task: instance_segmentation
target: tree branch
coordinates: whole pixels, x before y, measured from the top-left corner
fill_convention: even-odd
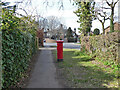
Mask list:
[[[22,8],[18,8],[18,9],[23,10],[26,14],[28,17],[28,14],[26,10]]]
[[[115,6],[119,0],[118,0],[114,3],[114,8]]]
[[[108,5],[110,6],[111,4],[106,0],[105,0]]]
[[[107,9],[112,9],[110,8],[102,7],[100,8]]]
[[[96,18],[102,23],[102,20],[99,19],[99,17]]]
[[[97,13],[102,17],[106,17],[101,14],[102,13]]]
[[[106,20],[111,19],[109,17],[107,18],[104,19]]]

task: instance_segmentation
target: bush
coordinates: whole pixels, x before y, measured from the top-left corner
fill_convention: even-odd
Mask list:
[[[84,51],[75,51],[74,54],[76,56],[81,56],[86,55],[88,54]]]
[[[55,35],[54,35],[50,38],[52,39],[56,39]]]
[[[116,62],[118,61],[118,50],[119,40],[118,35],[120,35],[116,32],[113,32],[113,33],[105,35],[99,35],[95,36],[85,37],[81,38],[81,48],[84,47],[86,47],[84,48],[92,54],[95,54],[92,56],[101,57],[99,58],[103,57],[105,57],[103,58],[108,60],[111,59]]]
[[[77,42],[77,38],[71,37],[67,38],[68,40],[68,42]]]
[[[76,51],[75,50],[74,55],[79,56],[80,55],[80,51]]]
[[[94,35],[99,35],[100,34],[100,30],[98,28],[94,29],[94,33],[93,31]]]
[[[67,31],[67,35],[66,36],[67,38],[72,37],[73,37],[73,32],[70,26]]]

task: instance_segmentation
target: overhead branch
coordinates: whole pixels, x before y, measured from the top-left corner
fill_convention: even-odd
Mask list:
[[[111,6],[111,4],[106,0],[105,0],[108,5]]]
[[[27,17],[21,14],[16,12],[15,14],[19,15],[23,17]]]
[[[22,8],[18,8],[18,9],[23,10],[26,14],[28,17],[28,14],[26,10]]]
[[[102,17],[106,17],[100,13],[97,13]]]
[[[58,3],[60,6],[59,5],[59,10],[64,9],[63,0],[59,0]]]
[[[102,23],[102,20],[99,19],[99,17],[96,18]]]
[[[107,18],[104,19],[106,20],[111,19],[109,17]]]
[[[100,8],[107,9],[112,9],[110,8],[102,7]]]
[[[31,15],[31,17],[33,13],[36,9],[37,11],[37,6],[32,10]]]
[[[115,6],[119,0],[118,0],[114,3],[114,8]]]

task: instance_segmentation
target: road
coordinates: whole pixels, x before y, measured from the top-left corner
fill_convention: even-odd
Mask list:
[[[80,49],[80,44],[74,43],[63,43],[63,48],[78,49]],[[47,47],[57,46],[57,43],[44,43],[44,46]]]

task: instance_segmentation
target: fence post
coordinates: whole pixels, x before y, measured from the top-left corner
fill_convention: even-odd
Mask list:
[[[37,49],[39,49],[39,43],[38,38],[37,36],[35,40],[37,41],[35,41],[36,43]]]

